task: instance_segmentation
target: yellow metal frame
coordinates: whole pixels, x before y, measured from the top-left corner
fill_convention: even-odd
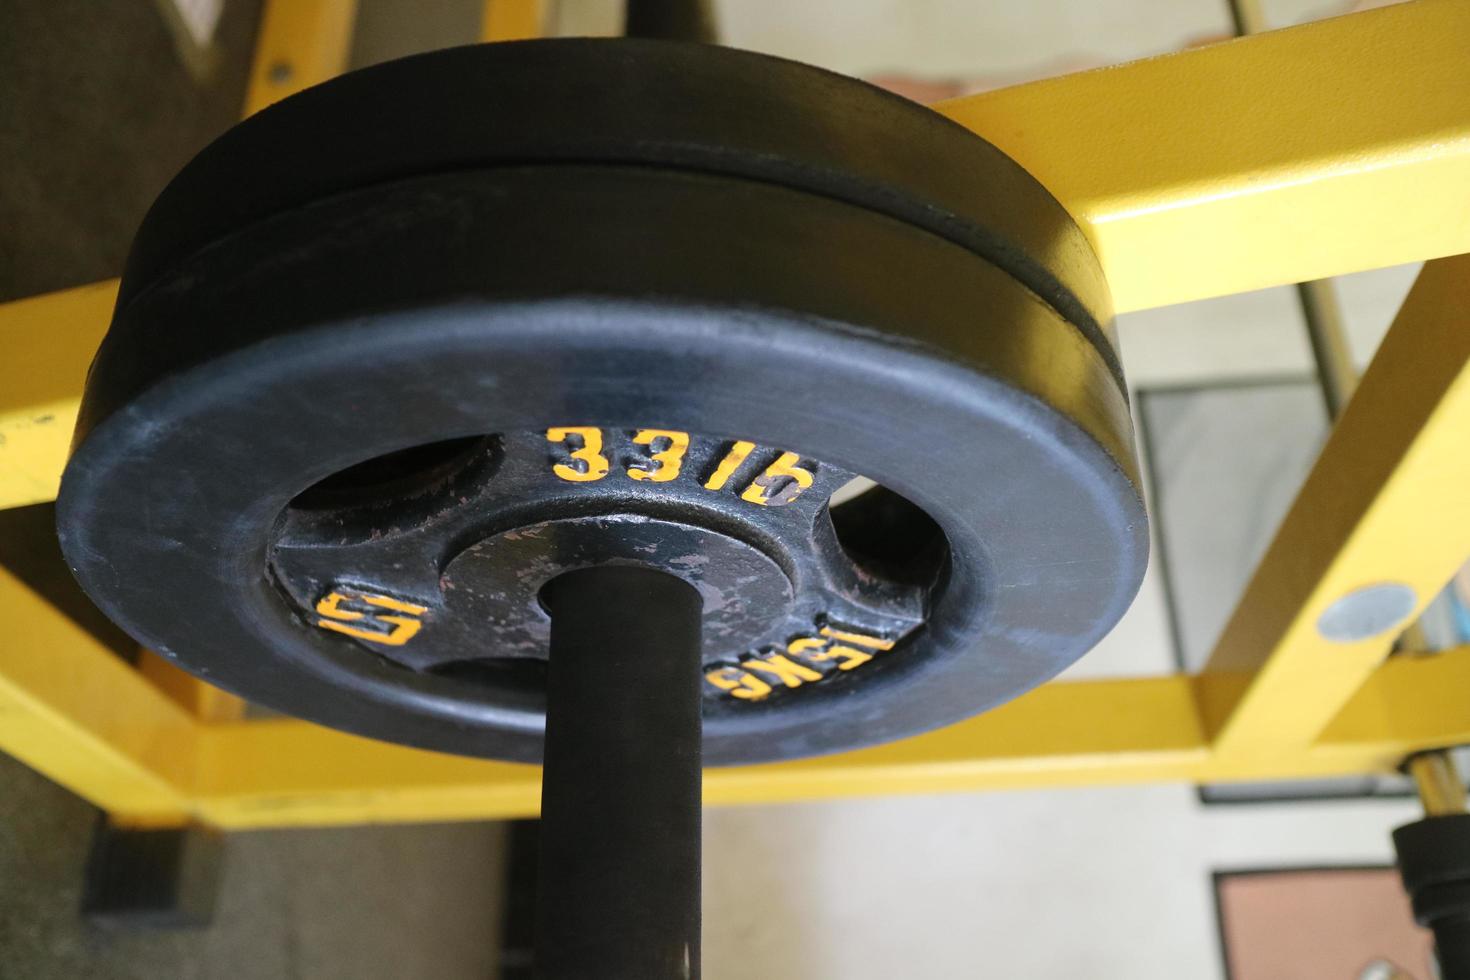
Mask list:
[[[1462,70],[1470,7],[1461,0],[1424,0],[1149,60],[956,100],[937,108],[1013,155],[1052,189],[1094,238],[1120,310],[1132,310],[1419,260],[1430,260],[1354,394],[1201,674],[1050,684],[983,716],[927,735],[859,752],[789,763],[708,771],[705,800],[712,804],[903,792],[1168,780],[1230,781],[1389,771],[1411,752],[1470,741],[1470,647],[1428,656],[1389,657],[1394,631],[1348,645],[1323,640],[1315,626],[1327,606],[1360,587],[1392,581],[1412,588],[1422,608],[1470,553],[1470,254],[1470,78]],[[130,668],[2,568],[0,575],[0,748],[129,822],[199,820],[225,828],[531,815],[539,803],[539,769],[446,756],[363,740],[294,720],[243,720],[236,701],[154,659]],[[54,498],[86,367],[108,320],[116,283],[102,283],[0,306],[0,507]],[[276,0],[267,5],[246,111],[342,70],[355,4],[342,0]],[[539,2],[489,0],[484,32],[487,39],[534,35],[543,17]]]

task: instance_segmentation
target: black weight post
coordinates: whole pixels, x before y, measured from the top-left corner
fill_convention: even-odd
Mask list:
[[[1415,918],[1420,925],[1433,931],[1436,956],[1443,980],[1470,980],[1470,813],[1430,816],[1398,828],[1392,834],[1403,884],[1410,897]]]
[[[624,33],[626,37],[687,41],[709,44],[717,44],[718,36],[717,23],[712,0],[626,0]]]
[[[546,585],[541,598],[552,617],[537,909],[537,975],[545,980],[682,980],[699,977],[700,931],[701,727],[701,598],[695,588],[668,573],[632,566],[604,566],[565,573]]]
[[[1470,980],[1470,814],[1467,810],[1466,789],[1452,755],[1444,749],[1418,753],[1407,760],[1405,769],[1413,777],[1426,815],[1424,819],[1396,828],[1392,835],[1400,872],[1417,923],[1432,930],[1441,980]]]

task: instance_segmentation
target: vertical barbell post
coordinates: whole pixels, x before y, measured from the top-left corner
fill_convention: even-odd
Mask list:
[[[691,585],[667,573],[633,566],[602,566],[565,573],[546,585],[541,599],[552,616],[537,910],[537,970],[546,980],[633,980],[687,980],[699,976],[701,779],[701,596]]]

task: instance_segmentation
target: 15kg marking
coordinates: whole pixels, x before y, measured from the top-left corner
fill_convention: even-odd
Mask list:
[[[876,653],[892,649],[895,641],[823,626],[816,636],[797,637],[788,643],[784,652],[766,651],[749,655],[741,659],[738,666],[722,666],[707,672],[705,679],[710,686],[730,697],[745,701],[759,701],[769,696],[777,687],[798,688],[859,667],[873,660]]]

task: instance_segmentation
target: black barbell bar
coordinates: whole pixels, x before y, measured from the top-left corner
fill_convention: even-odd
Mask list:
[[[701,597],[694,587],[671,574],[637,566],[607,565],[566,572],[549,582],[540,593],[551,623],[537,908],[537,974],[545,980],[688,980],[699,976],[701,823]]]

